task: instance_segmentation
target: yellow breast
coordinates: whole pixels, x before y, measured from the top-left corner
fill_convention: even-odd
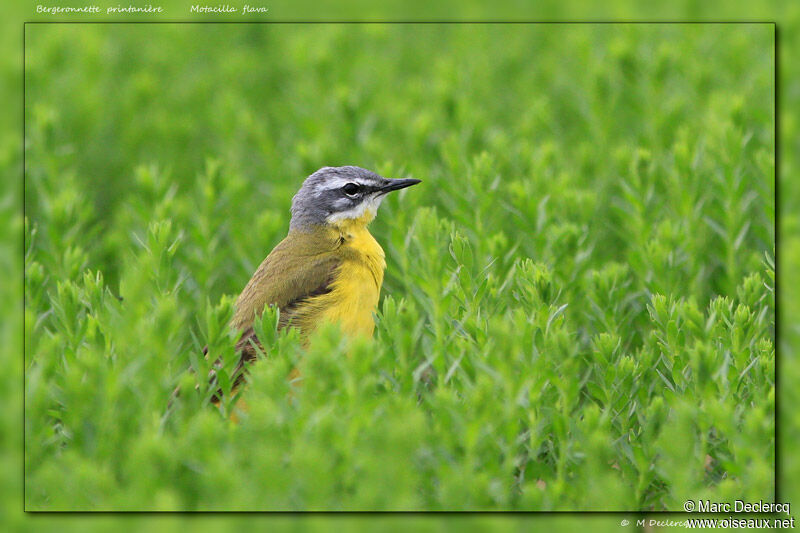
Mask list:
[[[306,315],[309,323],[300,325],[302,329],[312,329],[320,321],[328,321],[339,324],[343,332],[352,336],[372,336],[374,329],[374,320],[373,315],[377,307],[386,264],[383,250],[366,228],[366,224],[358,220],[342,221],[335,227],[341,232],[343,243],[338,252],[342,259],[329,293],[315,298],[309,303],[315,307],[317,312]]]

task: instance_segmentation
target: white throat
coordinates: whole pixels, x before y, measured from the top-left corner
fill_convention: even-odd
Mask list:
[[[367,216],[370,220],[375,217],[375,216],[379,207],[384,195],[379,195],[366,198],[358,205],[351,209],[329,215],[325,220],[330,224],[348,220],[360,219]]]

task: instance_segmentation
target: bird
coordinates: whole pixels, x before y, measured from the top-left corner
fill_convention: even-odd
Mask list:
[[[384,251],[368,230],[368,225],[375,217],[382,201],[388,193],[418,184],[422,180],[409,178],[391,179],[357,166],[322,167],[307,177],[292,200],[288,234],[264,259],[237,298],[231,327],[241,333],[235,348],[240,358],[234,371],[234,389],[243,381],[246,365],[255,360],[259,350],[263,350],[253,328],[254,321],[268,305],[278,308],[278,329],[291,327],[299,329],[301,339],[307,340],[309,335],[323,323],[337,323],[345,335],[371,337],[375,327],[373,313],[377,308],[386,266]],[[219,389],[214,399],[219,401]]]

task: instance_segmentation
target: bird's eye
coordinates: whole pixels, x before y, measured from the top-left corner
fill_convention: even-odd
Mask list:
[[[353,183],[346,183],[348,184],[344,185],[342,189],[344,193],[348,195],[348,196],[352,196],[356,194],[359,190],[359,186],[357,184]]]

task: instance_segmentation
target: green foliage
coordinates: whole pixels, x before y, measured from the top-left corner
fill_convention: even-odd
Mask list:
[[[687,498],[766,500],[773,498],[775,374],[774,175],[772,25],[558,25],[552,26],[318,25],[110,26],[40,25],[27,30],[25,285],[25,493],[27,510],[323,510],[678,510]],[[254,327],[265,348],[244,389],[232,392],[236,334],[227,328],[235,296],[288,227],[288,206],[303,177],[322,165],[358,164],[392,177],[417,177],[425,183],[387,199],[371,229],[386,251],[388,267],[373,340],[348,342],[335,327],[323,329],[303,348],[295,331],[277,332],[277,313],[269,310]],[[218,386],[226,393],[219,407],[209,401]],[[218,385],[207,381],[215,359]]]

